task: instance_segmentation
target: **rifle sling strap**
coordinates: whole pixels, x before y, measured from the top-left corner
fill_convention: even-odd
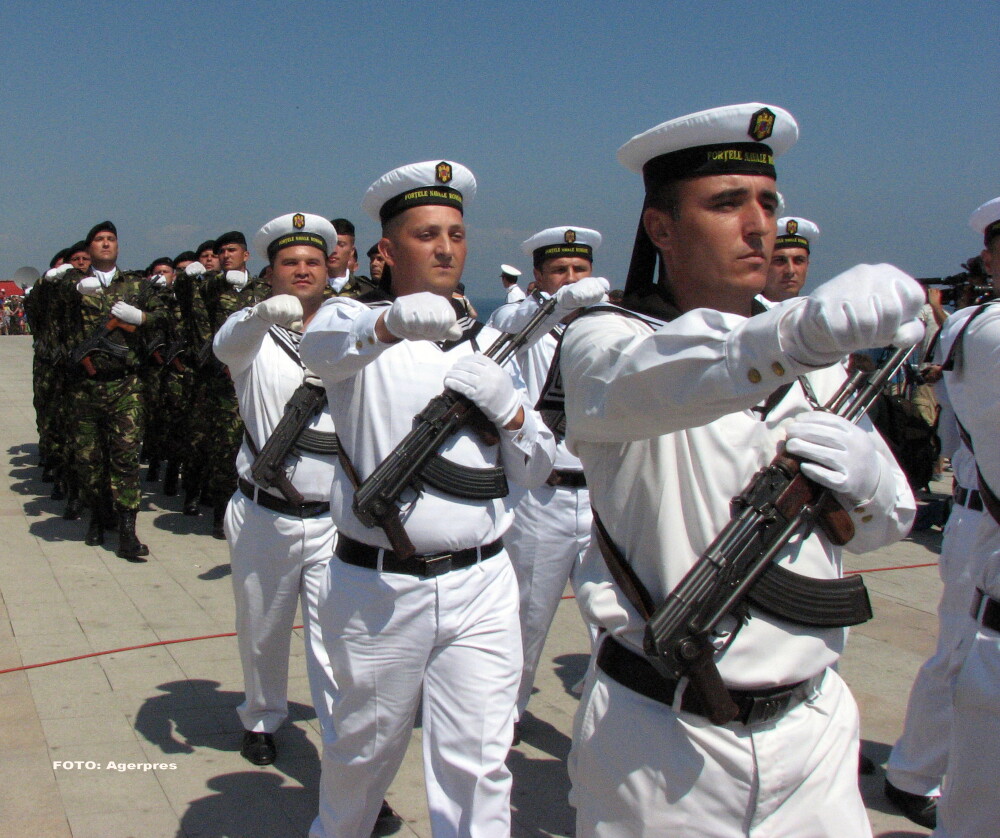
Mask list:
[[[751,604],[762,611],[792,623],[813,627],[826,628],[858,625],[871,619],[873,614],[867,590],[862,579],[856,576],[825,580],[797,574],[773,562],[751,589],[747,597]],[[652,597],[624,556],[615,546],[597,512],[593,510],[598,546],[616,584],[639,614],[648,621],[654,612]]]

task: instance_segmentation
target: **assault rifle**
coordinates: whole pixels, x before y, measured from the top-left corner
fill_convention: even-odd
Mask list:
[[[89,377],[96,376],[96,369],[93,362],[89,356],[95,352],[104,352],[118,360],[124,360],[128,353],[128,347],[111,341],[107,338],[118,328],[128,332],[135,332],[136,326],[121,321],[114,317],[110,317],[106,324],[98,328],[96,332],[79,344],[70,355],[70,360],[73,365],[81,364]]]
[[[411,558],[415,553],[415,548],[400,522],[399,499],[408,488],[421,491],[420,471],[445,441],[473,418],[475,405],[469,399],[446,388],[441,394],[433,398],[414,419],[414,427],[363,482],[345,462],[346,455],[341,447],[341,459],[356,489],[352,507],[355,515],[367,527],[381,526],[395,553],[402,558]],[[526,344],[536,330],[555,309],[557,302],[554,296],[547,299],[536,293],[539,309],[517,334],[503,334],[483,353],[501,366]]]
[[[733,500],[733,517],[647,621],[644,643],[645,652],[661,675],[671,679],[689,678],[712,722],[721,725],[735,718],[738,711],[724,685],[714,661],[713,631],[730,614],[739,621],[733,633],[739,630],[747,615],[746,596],[792,537],[798,533],[807,534],[818,524],[834,544],[843,545],[854,535],[853,522],[828,489],[818,486],[800,473],[800,459],[780,452],[769,465],[757,473],[743,492]],[[913,351],[913,347],[897,349],[884,365],[869,375],[859,370],[851,375],[823,408],[856,424]]]
[[[304,497],[292,484],[284,470],[284,462],[289,452],[312,417],[321,410],[326,401],[326,390],[321,386],[304,381],[295,391],[287,403],[284,414],[257,455],[251,467],[251,472],[255,483],[262,488],[276,487],[289,502],[300,505],[304,502]]]

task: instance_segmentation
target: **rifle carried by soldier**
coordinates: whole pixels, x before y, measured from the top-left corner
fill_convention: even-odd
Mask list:
[[[854,536],[853,522],[828,489],[817,486],[800,472],[800,459],[780,452],[769,465],[757,473],[743,492],[733,500],[733,517],[652,615],[648,618],[643,649],[661,675],[671,679],[689,678],[714,724],[723,724],[735,718],[738,711],[724,685],[714,661],[713,632],[728,615],[738,620],[729,642],[747,618],[748,598],[752,599],[754,586],[769,570],[784,571],[772,562],[796,533],[806,535],[818,524],[834,544],[843,545]],[[912,346],[896,350],[883,366],[868,375],[860,370],[852,374],[823,408],[856,424],[913,351]],[[825,582],[826,586],[857,587],[841,579]],[[871,616],[866,596],[867,618]]]
[[[363,482],[357,474],[341,449],[341,462],[356,489],[352,508],[359,520],[367,527],[382,527],[397,556],[406,559],[415,555],[415,548],[401,523],[398,502],[403,493],[411,488],[419,492],[422,486],[421,472],[445,441],[466,424],[470,423],[478,411],[469,399],[446,388],[441,394],[433,398],[414,419],[414,427]],[[556,297],[544,298],[537,294],[539,309],[521,331],[515,334],[503,334],[483,353],[501,366],[516,353],[556,308]],[[488,444],[497,444],[497,436],[483,437]]]
[[[251,473],[256,484],[263,488],[277,488],[288,502],[300,505],[304,503],[304,497],[292,484],[284,470],[284,461],[297,442],[307,433],[306,426],[313,417],[321,411],[326,401],[326,392],[322,385],[306,381],[296,389],[287,403],[284,414],[256,456],[251,468]],[[329,443],[329,450],[322,453],[337,453],[335,438]]]
[[[106,323],[98,328],[96,332],[79,344],[70,355],[71,364],[81,364],[89,377],[93,377],[97,372],[90,355],[96,352],[103,352],[118,360],[125,360],[128,354],[128,346],[108,340],[110,336],[117,328],[129,332],[135,332],[136,326],[121,321],[114,317],[110,317]]]

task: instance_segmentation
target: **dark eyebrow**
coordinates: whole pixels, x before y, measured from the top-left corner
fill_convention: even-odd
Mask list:
[[[745,198],[749,195],[749,189],[745,188],[735,188],[723,190],[710,196],[710,200],[715,201]]]

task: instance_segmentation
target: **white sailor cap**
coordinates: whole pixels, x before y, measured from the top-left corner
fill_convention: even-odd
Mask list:
[[[330,221],[319,215],[297,212],[280,216],[266,223],[253,237],[252,245],[257,254],[270,262],[277,250],[294,245],[307,245],[317,247],[328,255],[330,242],[336,243],[337,233]]]
[[[777,197],[777,205],[775,209],[775,214],[780,217],[785,213],[786,209],[786,203],[783,195],[780,191],[776,191]]]
[[[775,175],[773,159],[790,148],[798,138],[798,125],[785,109],[760,103],[744,103],[705,110],[665,122],[634,137],[620,148],[617,155],[619,161],[630,170],[644,175],[647,188],[650,184],[702,175],[737,173]]]
[[[393,217],[410,208],[425,205],[441,205],[454,207],[461,212],[474,198],[476,191],[476,180],[471,171],[460,163],[444,160],[433,160],[402,166],[383,175],[368,188],[362,202],[362,208],[375,222],[384,223]]]
[[[580,257],[593,262],[593,250],[600,246],[603,237],[597,230],[580,227],[561,226],[545,229],[535,234],[522,243],[522,251],[527,255],[532,256],[534,265],[537,269],[546,259],[565,257]]]
[[[810,245],[819,238],[820,231],[816,223],[800,217],[785,216],[778,219],[777,224],[777,235],[774,247],[777,249],[781,248],[798,247],[810,250]]]
[[[522,275],[521,271],[515,267],[507,264],[501,264],[500,268],[503,275],[508,276],[514,278],[518,277]]]
[[[984,243],[988,246],[991,239],[1000,234],[1000,196],[983,204],[972,213],[969,222],[972,228],[983,235]]]

